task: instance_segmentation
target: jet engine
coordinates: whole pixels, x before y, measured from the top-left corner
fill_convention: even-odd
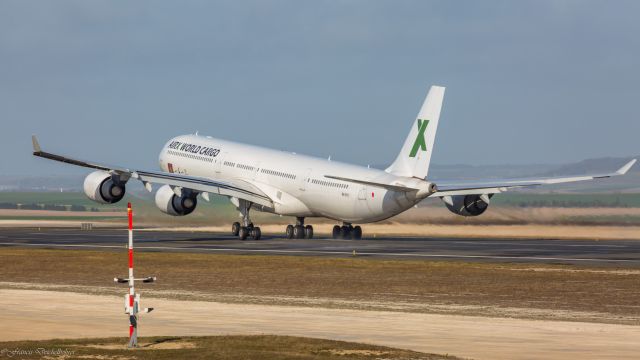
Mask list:
[[[83,186],[86,196],[90,199],[99,203],[106,204],[112,204],[118,202],[124,197],[126,189],[125,185],[127,181],[122,181],[117,174],[111,174],[105,171],[99,170],[90,174],[85,178]]]
[[[197,193],[188,189],[183,189],[180,191],[181,195],[179,197],[169,185],[164,185],[157,190],[155,197],[155,202],[157,207],[164,213],[175,216],[184,216],[190,214],[195,210],[197,203]]]
[[[448,209],[455,214],[467,217],[468,216],[478,216],[485,212],[489,205],[488,201],[483,200],[482,196],[487,200],[492,196],[492,194],[485,196],[481,195],[458,195],[452,196],[448,199],[443,199]]]

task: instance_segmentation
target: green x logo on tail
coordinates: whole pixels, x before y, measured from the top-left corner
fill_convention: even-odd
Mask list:
[[[419,149],[426,151],[427,149],[425,140],[424,136],[429,120],[418,119],[418,133],[415,141],[411,151],[409,155],[411,157],[415,157]]]

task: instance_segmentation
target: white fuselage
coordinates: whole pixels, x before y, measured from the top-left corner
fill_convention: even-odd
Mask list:
[[[382,170],[348,164],[329,160],[208,137],[193,135],[182,135],[169,140],[162,150],[159,157],[160,168],[164,171],[221,180],[241,180],[252,184],[273,200],[274,205],[272,209],[254,207],[254,209],[273,212],[282,215],[302,217],[324,217],[351,223],[366,223],[386,219],[410,208],[423,198],[416,198],[414,193],[398,192],[378,187],[326,178],[325,175],[360,179],[389,184],[406,184],[414,179],[395,176]]]

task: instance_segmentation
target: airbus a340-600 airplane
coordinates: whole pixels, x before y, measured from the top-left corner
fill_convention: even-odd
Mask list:
[[[132,179],[140,180],[148,191],[152,191],[151,183],[162,184],[155,194],[155,203],[161,211],[169,215],[182,216],[192,213],[196,207],[199,195],[208,202],[210,194],[225,196],[239,209],[243,222],[232,224],[232,233],[241,239],[262,237],[260,228],[252,224],[249,214],[252,209],[296,218],[296,225],[287,225],[286,233],[287,238],[313,238],[313,227],[304,223],[305,217],[324,217],[340,222],[333,229],[333,238],[362,238],[362,227],[352,225],[380,221],[401,213],[428,197],[440,198],[449,210],[460,216],[477,216],[485,212],[493,195],[515,188],[590,180],[626,174],[636,160],[632,160],[615,172],[606,174],[532,179],[516,179],[475,182],[429,182],[427,175],[445,90],[444,87],[432,86],[395,161],[385,170],[375,169],[213,138],[208,136],[182,135],[169,140],[159,154],[160,171],[147,171],[80,160],[43,151],[34,135],[32,139],[35,156],[95,169],[84,179],[84,192],[90,199],[100,203],[116,203],[124,197],[127,182]]]

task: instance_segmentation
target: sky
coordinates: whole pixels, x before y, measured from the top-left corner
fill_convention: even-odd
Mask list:
[[[0,164],[4,174],[41,175],[87,171],[31,157],[31,134],[37,134],[45,150],[133,168],[156,169],[158,152],[172,135],[196,133],[360,164],[388,164],[396,157],[430,85],[448,87],[431,163],[480,165],[503,164],[565,163],[606,156],[626,157],[640,153],[638,104],[640,99],[640,2],[634,1],[227,1],[58,1],[0,0]]]

